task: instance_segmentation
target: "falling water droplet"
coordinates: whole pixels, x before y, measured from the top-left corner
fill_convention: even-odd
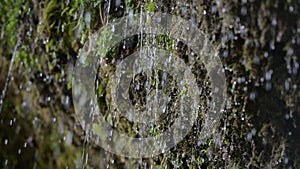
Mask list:
[[[290,118],[289,114],[285,114],[285,118],[286,120],[290,119]]]
[[[245,82],[246,81],[245,77],[239,77],[237,80],[238,83],[240,84]]]
[[[133,25],[133,19],[134,21],[133,14],[133,10],[130,10],[129,13],[128,17],[129,19],[129,24],[131,28]]]
[[[266,59],[269,55],[269,53],[268,52],[264,52],[264,56]]]
[[[272,77],[273,72],[272,68],[271,70],[266,72],[265,75],[265,79],[268,81],[270,81]]]
[[[254,59],[254,64],[259,65],[260,63],[260,58],[257,56],[255,56]]]
[[[118,8],[121,4],[121,0],[116,0],[115,3],[116,7]]]
[[[292,71],[295,76],[298,72],[299,68],[299,63],[296,61],[294,61],[294,65]]]
[[[64,106],[65,110],[69,110],[70,106],[70,97],[68,96],[66,96],[64,102]]]
[[[255,101],[256,95],[257,95],[255,91],[254,91],[250,93],[249,99],[253,101],[254,99]]]
[[[268,81],[267,83],[266,81],[265,88],[268,92],[269,91],[272,89],[272,83]]]
[[[215,4],[213,7],[212,5],[211,12],[213,14],[217,13],[217,6]]]
[[[272,20],[272,25],[275,26],[277,25],[277,21],[274,17]]]
[[[288,91],[290,90],[290,79],[291,78],[285,80],[285,90]]]
[[[247,8],[246,7],[242,7],[241,10],[241,15],[246,16],[247,14]]]
[[[51,97],[49,95],[47,98],[46,96],[46,101],[49,102],[51,101]]]
[[[181,10],[181,15],[183,15],[184,16],[187,12],[187,8],[186,7],[182,7]]]
[[[73,136],[73,132],[69,131],[68,133],[65,141],[67,146],[70,146],[72,144]]]

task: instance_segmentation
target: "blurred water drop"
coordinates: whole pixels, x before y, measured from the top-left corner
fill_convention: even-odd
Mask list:
[[[298,37],[296,41],[298,46],[299,44],[300,46],[300,37]]]
[[[132,28],[133,24],[133,19],[134,21],[133,14],[133,10],[130,10],[129,13],[128,17],[129,19],[129,24]]]
[[[65,141],[67,146],[70,146],[72,144],[73,136],[73,132],[69,131],[68,130],[67,136]]]
[[[251,131],[252,135],[255,136],[257,131],[254,127]]]
[[[260,63],[260,58],[257,56],[255,56],[254,59],[254,64],[259,65]]]
[[[26,87],[26,92],[31,92],[31,89],[28,87]],[[30,84],[31,84],[31,83],[30,82]]]
[[[268,81],[270,81],[272,77],[273,72],[272,68],[271,70],[266,72],[265,75],[265,79]]]
[[[228,57],[228,53],[229,54],[227,50],[226,49],[223,53],[223,57],[226,57],[224,58]]]
[[[245,77],[239,77],[237,80],[238,83],[240,84],[245,82],[246,81]]]
[[[219,87],[215,87],[214,89],[214,93],[218,93],[219,91]]]
[[[288,164],[289,160],[289,158],[287,157],[285,157],[284,162],[284,164]]]
[[[160,17],[161,16],[157,17],[155,21],[158,23],[161,23],[162,18]],[[154,38],[154,37],[153,36],[153,38]]]
[[[267,83],[266,81],[265,88],[268,92],[269,91],[272,89],[272,83],[268,81]]]
[[[9,144],[8,143],[8,139],[5,139],[4,142],[5,145]]]
[[[181,10],[181,15],[185,15],[187,12],[187,7],[182,7]]]
[[[298,72],[299,68],[299,63],[296,61],[294,61],[294,65],[292,71],[295,76]]]
[[[43,44],[46,45],[49,41],[50,40],[47,39],[43,40]]]
[[[87,164],[88,163],[89,155],[90,154],[86,153],[85,160],[85,164]]]
[[[294,53],[294,49],[293,48],[289,48],[287,51],[287,56],[292,56]]]
[[[260,77],[260,82],[264,82],[265,81],[264,77]]]
[[[211,13],[213,14],[217,13],[217,6],[215,5],[211,7]]]
[[[46,101],[49,102],[51,101],[51,97],[49,95],[47,98],[46,96]]]
[[[253,101],[254,100],[256,99],[257,95],[255,91],[254,91],[250,93],[249,98],[249,99]]]
[[[247,139],[248,141],[252,140],[252,136],[253,136],[251,132],[250,131],[247,135]]]
[[[236,17],[235,22],[238,23],[240,22],[240,17]]]
[[[272,25],[275,26],[277,25],[277,21],[276,18],[273,18],[272,21]]]
[[[290,79],[291,78],[285,80],[285,90],[288,91],[290,90]]]
[[[59,134],[62,135],[63,135],[64,131],[64,124],[62,120],[59,120],[58,123],[58,128],[57,129]]]
[[[290,119],[290,118],[289,114],[286,114],[285,117],[286,120]]]
[[[70,97],[68,96],[66,96],[64,102],[64,106],[65,110],[69,110],[70,106]]]
[[[121,0],[116,0],[115,3],[116,7],[118,8],[121,4]]]
[[[115,26],[113,24],[111,30],[112,33],[115,32]]]
[[[246,7],[242,7],[241,10],[241,14],[242,16],[246,16],[247,14],[247,8]]]
[[[222,8],[222,13],[225,13],[227,11],[226,8]]]

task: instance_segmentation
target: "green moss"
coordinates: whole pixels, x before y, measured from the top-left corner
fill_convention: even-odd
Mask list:
[[[155,8],[155,3],[154,2],[150,2],[147,7],[147,10],[150,12],[155,12],[156,6]]]
[[[75,62],[79,50],[87,40],[90,35],[102,26],[99,14],[99,6],[107,19],[107,2],[102,0],[90,1],[73,0],[61,2],[56,0],[35,4],[29,1],[18,0],[12,1],[5,0],[0,4],[1,44],[0,54],[5,61],[0,63],[1,68],[8,65],[21,28],[22,44],[18,52],[13,73],[15,80],[11,82],[0,119],[1,138],[9,138],[9,145],[3,145],[3,140],[0,140],[0,168],[33,168],[33,163],[37,163],[39,168],[75,168],[75,161],[83,160],[83,149],[91,155],[98,156],[113,169],[121,164],[130,168],[136,168],[141,163],[158,168],[174,168],[175,164],[178,168],[223,168],[229,166],[228,168],[258,168],[266,164],[274,168],[287,168],[296,164],[283,164],[285,155],[291,162],[297,157],[294,151],[298,144],[293,144],[293,135],[299,123],[295,118],[284,120],[285,115],[290,114],[294,115],[296,102],[299,97],[299,93],[296,88],[285,91],[284,81],[289,77],[294,85],[300,84],[297,75],[289,74],[286,69],[286,54],[290,48],[297,52],[295,45],[299,36],[292,33],[299,22],[298,15],[290,11],[291,7],[299,8],[295,0],[284,3],[278,0],[265,2],[257,1],[243,4],[237,1],[208,1],[204,3],[194,0],[194,4],[187,2],[181,5],[174,1],[162,1],[158,5],[156,1],[143,2],[134,0],[125,0],[126,10],[133,10],[140,11],[142,5],[145,11],[152,12],[159,11],[183,15],[185,19],[193,20],[200,29],[207,33],[215,45],[222,46],[220,50],[227,52],[228,56],[222,58],[228,82],[228,106],[220,127],[220,140],[221,148],[215,148],[212,138],[205,143],[198,145],[197,137],[201,129],[202,120],[197,121],[197,127],[175,148],[154,158],[143,159],[138,163],[133,160],[115,156],[105,152],[92,142],[84,143],[84,131],[75,123],[74,110],[63,111],[64,106],[61,100],[67,96],[71,96],[70,90],[72,86],[71,82],[72,76],[66,76],[69,62]],[[107,108],[112,106],[110,91],[111,76],[115,70],[115,64],[121,53],[118,44],[115,48],[99,51],[98,56],[103,56],[109,67],[101,70],[106,77],[102,78],[96,91],[100,98],[99,104],[107,120],[111,124],[111,115]],[[177,46],[172,38],[158,34],[154,39],[158,47],[178,53],[182,59],[188,59],[186,48]],[[52,116],[62,121],[64,127],[74,131],[74,138],[72,146],[64,144],[63,137],[67,129],[63,129],[63,134],[59,133],[57,123],[52,122]],[[136,136],[135,126],[124,118],[117,117],[119,121],[117,129],[132,136]],[[260,80],[264,76],[265,71],[270,69],[274,70],[273,89],[269,93],[264,88],[265,83]],[[149,135],[158,136],[169,124],[149,128]],[[104,30],[98,45],[107,40],[116,36],[108,30]],[[87,168],[100,168],[103,164],[95,164],[90,157],[85,164]],[[86,25],[83,17],[86,12],[91,12],[91,25]],[[257,131],[257,135],[250,141],[246,139],[248,134],[254,127]],[[136,39],[132,48],[127,50],[129,54],[135,52],[141,41]],[[253,101],[249,100],[250,91],[257,91],[259,97]],[[24,111],[23,101],[31,104],[29,113]],[[246,7],[248,11],[248,16],[239,15],[242,7]],[[247,83],[243,84],[236,83],[239,77],[246,77]],[[109,19],[116,18],[120,16],[111,9]],[[238,31],[241,25],[245,26],[247,33],[243,35]],[[203,87],[202,82],[205,76],[197,75],[199,86]],[[28,143],[27,148],[23,148],[28,138],[34,138],[32,145]],[[9,121],[15,117],[17,122],[13,126],[9,126]],[[260,65],[254,65],[254,57],[260,58]],[[151,86],[161,82],[151,78]],[[278,25],[271,25],[272,17],[276,19]],[[184,91],[173,92],[180,96],[184,95]],[[212,14],[212,9],[217,6],[217,14]],[[271,42],[275,44],[276,50],[270,49]],[[292,136],[286,136],[287,130],[292,131]],[[57,148],[61,151],[55,157],[54,152]],[[187,8],[186,15],[182,14],[183,7]],[[8,166],[3,166],[4,161],[8,159]],[[21,155],[17,154],[19,148],[23,149]],[[95,132],[102,134],[96,125]],[[265,51],[270,55],[267,59],[264,55]],[[194,73],[202,68],[196,67]],[[45,101],[50,95],[52,100]],[[110,50],[105,56],[101,54]],[[40,78],[40,72],[45,76]],[[1,81],[6,77],[1,75]],[[227,130],[221,130],[225,125]],[[39,155],[34,157],[37,150]],[[143,45],[147,41],[144,37]],[[268,144],[263,144],[266,139]],[[108,162],[114,160],[114,164]],[[204,114],[205,110],[199,114]]]

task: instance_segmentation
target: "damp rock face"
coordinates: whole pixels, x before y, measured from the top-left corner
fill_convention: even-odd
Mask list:
[[[300,132],[300,77],[299,73],[300,51],[300,0],[283,1],[279,0],[203,1],[189,1],[185,0],[171,1],[140,1],[132,0],[78,1],[72,0],[61,2],[54,0],[39,2],[15,0],[14,2],[5,2],[0,5],[0,45],[0,88],[1,92],[0,102],[2,106],[0,112],[0,168],[299,168]],[[182,17],[205,33],[221,60],[226,80],[226,99],[223,113],[216,132],[204,142],[199,140],[213,90],[206,65],[200,62],[190,65],[198,86],[201,90],[199,114],[191,130],[174,148],[153,157],[135,159],[127,158],[107,152],[91,139],[88,127],[78,121],[73,105],[72,82],[75,64],[81,61],[78,56],[86,47],[89,52],[89,36],[109,23],[125,15],[131,17],[140,12],[161,12]],[[160,101],[168,100],[168,107],[155,107],[167,111],[157,118],[158,124],[148,125],[134,123],[129,119],[121,116],[113,104],[112,86],[116,85],[112,78],[118,64],[135,52],[139,51],[142,46],[154,46],[173,52],[186,63],[199,57],[193,50],[179,39],[161,35],[142,35],[137,32],[137,35],[124,40],[109,50],[101,63],[105,66],[100,67],[95,78],[95,91],[100,112],[107,122],[118,131],[133,137],[146,137],[157,136],[171,126],[178,115],[180,99],[184,94],[172,75],[162,70],[156,70],[149,74],[137,73],[129,85],[129,101],[135,108],[143,111],[147,109],[147,95],[154,99],[158,91],[166,93],[169,97],[156,99]],[[106,34],[102,40],[114,38],[114,34]],[[95,116],[95,123],[99,122]]]

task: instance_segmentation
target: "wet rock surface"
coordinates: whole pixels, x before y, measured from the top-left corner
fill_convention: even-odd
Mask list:
[[[9,82],[4,98],[0,100],[3,104],[0,115],[0,168],[299,168],[300,132],[299,128],[300,116],[299,66],[300,52],[300,0],[283,1],[279,0],[205,1],[137,1],[133,0],[99,1],[68,1],[62,2],[51,0],[41,2],[17,0],[13,2],[5,1],[0,5],[0,45],[0,90],[4,89],[9,75]],[[186,137],[171,150],[152,158],[131,159],[115,155],[105,151],[89,138],[89,134],[76,119],[72,95],[72,73],[79,53],[91,34],[106,25],[110,20],[142,12],[164,12],[183,17],[204,32],[218,52],[224,67],[227,85],[227,94],[225,110],[216,134],[205,142],[199,142],[199,136],[207,108],[205,104],[199,111],[199,117]],[[139,124],[134,124],[124,117],[114,116],[108,106],[112,98],[110,91],[111,75],[115,70],[117,64],[134,52],[139,50],[141,42],[151,44],[152,35],[145,35],[141,41],[141,35],[123,41],[108,53],[104,61],[108,68],[101,68],[96,89],[100,109],[107,122],[119,130],[135,138],[141,135],[153,136],[169,127],[172,120],[176,117],[171,110],[161,118],[162,126],[149,128]],[[189,47],[179,41],[161,35],[154,38],[158,46],[173,51],[186,62],[192,58],[198,58]],[[137,75],[130,85],[130,100],[138,108],[145,109],[146,82],[147,76]],[[201,100],[207,101],[211,92],[209,78],[203,62],[193,65],[192,71],[196,78],[197,84],[202,89]],[[171,78],[159,71],[152,79],[152,87],[162,85],[170,85],[165,92],[180,95]],[[8,74],[11,63],[13,65],[11,75]],[[17,52],[15,59],[11,60],[16,48]],[[18,40],[21,44],[16,47]],[[144,131],[139,133],[139,129]]]

